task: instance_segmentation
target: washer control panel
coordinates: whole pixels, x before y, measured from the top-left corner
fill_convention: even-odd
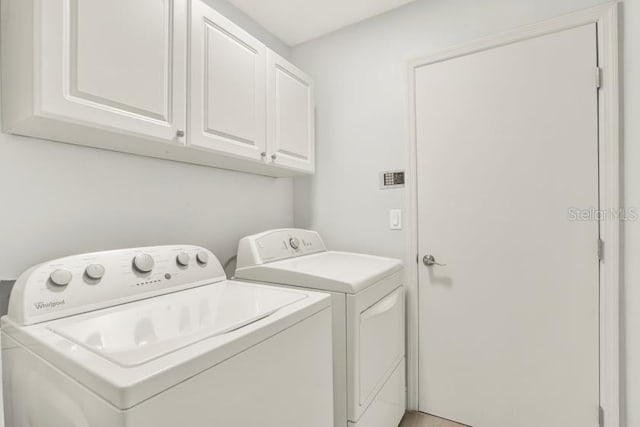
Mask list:
[[[318,233],[314,231],[301,229],[278,229],[246,237],[240,240],[238,250],[238,255],[237,268],[241,268],[315,253],[326,251],[326,248]]]
[[[200,247],[187,245],[176,245],[117,250],[71,256],[50,261],[33,267],[22,274],[14,286],[9,301],[9,317],[20,325],[28,325],[84,312],[108,307],[149,297],[225,280],[226,276],[217,258],[208,250]]]

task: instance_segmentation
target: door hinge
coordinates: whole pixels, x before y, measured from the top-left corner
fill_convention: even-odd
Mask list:
[[[602,87],[602,70],[600,67],[596,67],[596,71],[595,75],[596,79],[596,88],[599,89]]]
[[[599,407],[599,425],[600,427],[604,427],[604,410],[600,405]]]
[[[597,252],[598,260],[602,262],[603,260],[604,262],[604,242],[603,240],[599,238],[598,240],[597,247]]]

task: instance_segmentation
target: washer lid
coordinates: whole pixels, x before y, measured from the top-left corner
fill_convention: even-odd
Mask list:
[[[327,251],[264,264],[238,268],[235,275],[238,279],[244,279],[283,284],[322,290],[355,294],[377,282],[384,277],[402,269],[402,261],[395,259],[355,253],[332,251]]]
[[[264,318],[283,307],[306,298],[306,294],[283,292],[277,288],[253,286],[223,282],[199,288],[189,292],[179,292],[168,297],[153,298],[140,303],[123,305],[116,310],[94,312],[83,316],[77,316],[52,322],[47,329],[123,367],[131,367],[140,365],[186,347],[196,342],[227,333]]]
[[[236,281],[225,281],[65,318],[27,326],[19,325],[9,316],[2,317],[2,331],[13,341],[27,348],[119,409],[128,409],[192,377],[294,325],[315,313],[331,306],[328,294],[292,289],[286,289]]]

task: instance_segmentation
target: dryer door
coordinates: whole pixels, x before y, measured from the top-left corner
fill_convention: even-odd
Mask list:
[[[360,388],[359,399],[361,406],[369,399],[376,390],[376,386],[381,384],[391,372],[404,354],[404,331],[403,288],[400,287],[360,314],[360,353],[359,357],[360,369]]]
[[[349,420],[356,422],[375,397],[404,356],[405,334],[404,294],[399,275],[393,275],[358,294],[348,296],[348,320],[349,338],[348,342],[349,386]]]

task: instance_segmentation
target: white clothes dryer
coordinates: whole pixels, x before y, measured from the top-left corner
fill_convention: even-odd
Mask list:
[[[399,260],[355,253],[328,251],[317,232],[299,229],[279,229],[246,237],[239,241],[235,278],[271,283],[298,289],[312,289],[332,294],[335,427],[397,427],[405,411],[406,404],[405,351],[405,311],[402,264]]]

